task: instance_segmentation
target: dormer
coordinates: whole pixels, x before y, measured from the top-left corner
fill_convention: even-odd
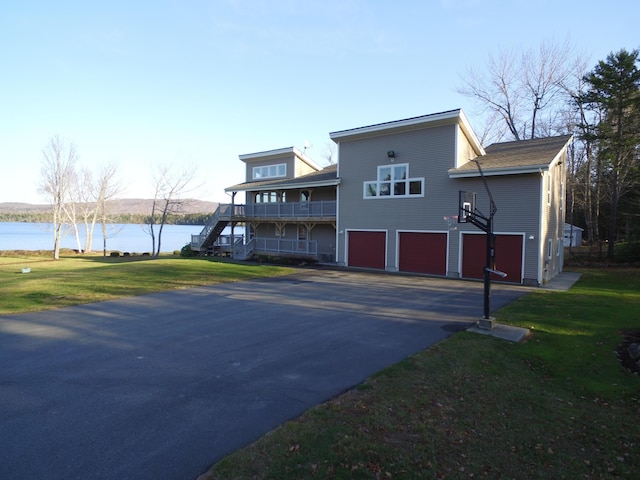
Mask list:
[[[322,168],[301,151],[295,147],[286,148],[241,155],[238,158],[246,164],[246,182],[256,182],[269,180],[288,179],[296,178],[300,176],[318,171]]]

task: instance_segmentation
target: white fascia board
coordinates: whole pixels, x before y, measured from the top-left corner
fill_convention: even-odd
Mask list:
[[[286,148],[277,149],[271,150],[239,155],[239,159],[244,162],[254,160],[261,160],[272,157],[279,157],[289,155],[294,153],[295,147],[288,147]]]
[[[508,175],[532,173],[538,173],[549,169],[549,164],[544,164],[540,165],[531,165],[520,167],[513,167],[490,169],[483,169],[483,174],[486,176],[493,176]],[[480,173],[476,171],[467,170],[460,172],[449,170],[448,174],[450,178],[467,178],[480,177]]]
[[[289,190],[307,188],[311,188],[329,186],[336,186],[340,184],[340,178],[328,181],[323,181],[299,183],[277,186],[279,185],[264,185],[259,187],[255,186],[243,187],[229,187],[225,188],[225,192],[242,191],[252,191],[281,190]]]
[[[472,128],[464,112],[460,108],[459,113],[459,123],[460,127],[465,134],[466,135],[478,156],[484,156],[486,153],[482,145],[475,132]]]
[[[573,140],[573,134],[567,141],[565,144],[556,155],[549,165],[551,166],[555,166],[565,152],[569,145]]]
[[[258,161],[279,158],[294,155],[316,170],[321,170],[320,166],[296,147],[288,147],[284,148],[265,151],[252,153],[239,155],[239,159],[244,162]]]
[[[339,131],[330,133],[330,139],[336,143],[345,140],[388,134],[400,131],[416,130],[416,129],[433,127],[443,125],[457,124],[468,139],[477,155],[480,156],[486,155],[484,149],[462,109],[457,109],[449,111],[417,117],[346,130]]]
[[[386,134],[398,130],[410,130],[431,124],[448,124],[455,123],[452,121],[460,119],[461,109],[456,110],[405,119],[351,129],[333,132],[329,136],[333,141],[337,141],[369,136],[374,136],[377,134]]]

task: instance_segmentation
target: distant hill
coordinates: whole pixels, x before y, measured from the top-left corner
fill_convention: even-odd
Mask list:
[[[110,214],[146,214],[150,213],[153,199],[119,199],[108,202],[108,210]],[[50,211],[51,206],[46,204],[34,204],[14,202],[0,202],[0,214],[38,213]],[[190,214],[213,213],[218,206],[218,202],[213,202],[198,200],[185,200],[181,214]]]

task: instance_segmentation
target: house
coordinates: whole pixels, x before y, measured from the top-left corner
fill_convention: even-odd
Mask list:
[[[245,192],[246,204],[224,204],[220,205],[200,234],[192,236],[191,248],[196,251],[212,253],[217,246],[216,242],[225,228],[242,222],[245,226],[245,236],[230,240],[224,237],[223,244],[235,244],[232,249],[234,258],[246,258],[252,255],[266,255],[296,257],[330,263],[335,262],[336,250],[337,188],[339,182],[336,165],[322,168],[295,147],[242,155],[238,158],[246,164],[246,182],[226,188],[234,202],[237,192]]]
[[[567,147],[572,136],[564,136],[495,144],[484,149],[461,109],[329,133],[330,137],[338,146],[338,164],[322,168],[295,147],[239,156],[246,165],[246,182],[226,188],[234,200],[231,205],[222,205],[202,232],[192,239],[192,250],[208,251],[223,226],[244,222],[248,233],[242,242],[236,242],[234,255],[241,258],[254,254],[296,256],[353,268],[362,268],[459,278],[482,278],[486,255],[485,233],[469,223],[460,223],[459,191],[473,192],[477,209],[488,215],[492,197],[497,208],[493,223],[496,269],[506,273],[505,281],[530,285],[542,285],[561,272],[563,263],[565,171]],[[245,192],[246,202],[240,205],[234,204],[237,192]]]
[[[565,222],[564,229],[564,246],[567,247],[571,246],[574,247],[582,245],[582,236],[584,231],[585,230],[577,226]]]

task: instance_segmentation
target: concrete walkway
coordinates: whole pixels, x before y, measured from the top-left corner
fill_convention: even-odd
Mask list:
[[[563,271],[549,282],[540,288],[551,290],[567,291],[579,280],[582,274],[578,272]]]
[[[15,480],[126,479],[183,480],[196,478],[214,462],[304,411],[353,387],[372,374],[470,326],[482,311],[482,283],[355,272],[305,270],[290,276],[161,293],[44,312],[0,317],[0,478]],[[518,286],[494,285],[491,305],[498,309],[529,291]]]

